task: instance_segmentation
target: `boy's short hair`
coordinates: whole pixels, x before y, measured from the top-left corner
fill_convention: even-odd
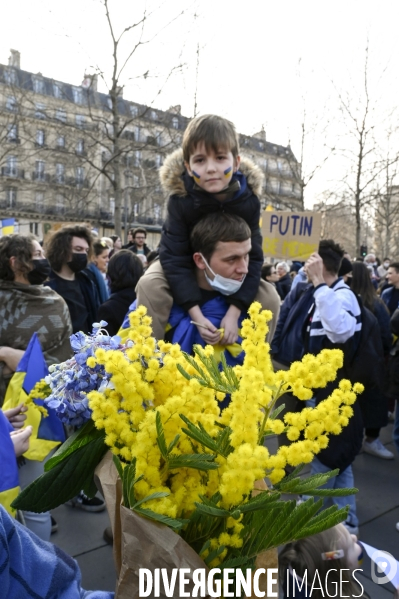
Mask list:
[[[330,273],[334,274],[338,274],[345,251],[340,245],[336,243],[332,240],[321,240],[319,244],[319,250],[318,252],[322,259],[326,270]]]
[[[193,229],[190,236],[190,240],[193,253],[200,252],[203,256],[209,262],[216,248],[217,242],[242,242],[251,238],[251,230],[247,223],[239,216],[222,212],[218,212],[207,215],[198,222]]]
[[[394,262],[390,264],[389,268],[393,268],[399,275],[399,262]]]
[[[183,149],[183,157],[185,162],[189,162],[190,157],[194,152],[199,143],[204,142],[207,151],[212,150],[217,152],[224,149],[231,152],[235,160],[239,154],[239,145],[238,136],[234,124],[230,121],[220,116],[207,114],[197,117],[190,121],[184,133],[182,145]]]

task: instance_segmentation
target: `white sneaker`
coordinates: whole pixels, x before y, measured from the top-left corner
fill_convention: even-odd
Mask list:
[[[387,449],[382,443],[379,438],[378,438],[371,442],[363,441],[363,448],[364,452],[384,459],[394,459],[394,454]]]

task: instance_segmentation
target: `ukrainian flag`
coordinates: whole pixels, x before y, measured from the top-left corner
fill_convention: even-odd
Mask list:
[[[0,470],[1,474],[0,479],[0,502],[11,515],[15,515],[15,510],[11,509],[11,504],[19,493],[19,481],[17,463],[13,444],[10,437],[10,431],[13,430],[11,426],[1,410],[0,411]]]
[[[48,375],[48,370],[43,354],[40,342],[36,333],[34,333],[23,356],[18,365],[17,369],[8,386],[3,407],[4,410],[16,407],[21,403],[26,403],[27,397],[37,382]],[[41,461],[45,459],[50,451],[65,440],[63,425],[56,415],[54,410],[47,408],[48,416],[44,417],[39,410],[28,404],[26,424],[32,426],[33,430],[30,440],[30,447],[24,455],[27,459]],[[44,401],[39,399],[34,399],[35,405],[44,406]]]
[[[14,228],[15,220],[14,218],[11,218],[7,219],[3,219],[1,222],[1,233],[3,236],[13,234],[14,232]]]

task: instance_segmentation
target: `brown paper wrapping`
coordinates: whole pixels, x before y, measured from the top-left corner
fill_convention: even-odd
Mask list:
[[[146,568],[151,569],[158,568],[166,568],[170,580],[173,568],[188,568],[192,571],[199,568],[208,569],[196,552],[178,535],[166,526],[149,520],[136,514],[122,505],[122,486],[112,459],[112,455],[109,451],[95,470],[95,478],[97,486],[104,496],[114,536],[113,552],[117,576],[117,582],[115,599],[139,599],[139,568]],[[257,557],[256,568],[266,568],[277,567],[277,550],[273,549],[262,553]],[[261,575],[259,579],[259,589],[267,592],[267,579],[265,575]],[[268,488],[263,481],[257,481],[254,491]],[[173,597],[179,599],[179,586],[177,581]],[[167,599],[162,591],[164,586],[160,583],[160,598]],[[187,584],[184,590],[189,591],[193,584]]]
[[[173,568],[187,568],[194,569],[203,568],[208,571],[207,567],[198,555],[181,537],[165,526],[147,519],[136,514],[122,505],[122,486],[112,459],[112,455],[109,451],[95,470],[95,478],[97,486],[103,494],[110,519],[114,537],[113,550],[117,576],[117,582],[115,599],[139,599],[139,568],[146,568],[151,569],[158,568],[166,568],[170,580]],[[179,599],[179,586],[177,581],[173,597]],[[166,598],[162,591],[164,586],[160,583],[160,598]],[[189,591],[192,586],[188,583],[184,590]],[[185,578],[190,580],[190,575],[186,574]]]

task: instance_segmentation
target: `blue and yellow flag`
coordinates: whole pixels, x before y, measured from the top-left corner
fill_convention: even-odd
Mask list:
[[[1,235],[9,235],[14,233],[15,218],[10,218],[8,219],[3,219],[1,222],[1,232],[0,230]]]
[[[4,410],[16,407],[21,403],[26,403],[27,398],[36,383],[48,375],[48,369],[43,354],[40,342],[36,333],[34,333],[23,356],[18,365],[17,369],[8,386],[3,407]],[[49,453],[55,447],[65,440],[63,425],[56,415],[54,410],[46,407],[49,416],[45,417],[34,406],[28,403],[26,425],[32,425],[33,431],[31,436],[29,450],[23,455],[28,459],[42,461]],[[39,406],[43,406],[44,402],[40,399],[34,399],[34,403]]]
[[[11,515],[15,515],[15,510],[11,509],[11,504],[19,493],[19,480],[17,463],[13,444],[10,437],[10,433],[13,429],[0,409],[0,498],[0,502]]]

